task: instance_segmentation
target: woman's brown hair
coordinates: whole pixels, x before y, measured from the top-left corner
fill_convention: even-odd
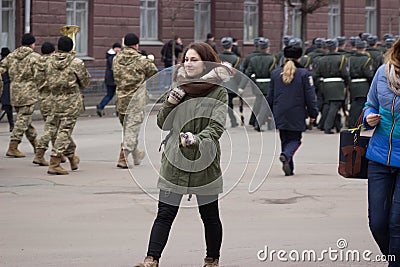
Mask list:
[[[385,63],[390,63],[394,65],[395,69],[397,74],[400,74],[400,39],[398,39],[390,49],[386,52],[385,57]]]

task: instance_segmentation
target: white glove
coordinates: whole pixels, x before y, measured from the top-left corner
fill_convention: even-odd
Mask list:
[[[190,145],[194,145],[196,142],[194,134],[190,133],[192,132],[187,132],[185,133],[181,132],[180,135],[181,143],[183,147],[190,146]]]
[[[241,97],[243,94],[244,90],[241,88],[238,89],[238,93]]]
[[[169,95],[167,101],[172,104],[177,105],[186,94],[186,93],[182,88],[178,87],[176,87],[171,90]]]

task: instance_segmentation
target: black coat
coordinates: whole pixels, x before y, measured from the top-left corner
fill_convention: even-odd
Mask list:
[[[2,76],[3,82],[3,92],[1,96],[1,103],[3,106],[6,105],[11,105],[10,96],[10,80],[9,75],[8,73],[4,73]]]
[[[312,118],[316,118],[318,114],[316,103],[315,90],[312,81],[311,75],[309,71],[301,67],[301,65],[296,62],[296,71],[294,75],[294,78],[290,84],[286,85],[283,82],[281,75],[283,68],[281,67],[274,70],[271,74],[270,90],[268,92],[267,99],[274,116],[276,128],[281,130],[300,131],[306,131],[306,124],[305,120],[308,116]]]
[[[167,67],[172,66],[172,57],[173,59],[172,48],[173,44],[172,40],[171,40],[163,46],[162,51],[161,49],[162,60],[164,63],[166,68]],[[179,53],[183,52],[183,45],[180,45],[175,42],[174,48],[175,54],[175,63],[176,65],[179,55]]]
[[[106,63],[105,80],[105,84],[108,86],[115,86],[114,78],[112,68],[113,58],[114,58],[116,54],[114,50],[112,49],[110,49],[106,54]]]

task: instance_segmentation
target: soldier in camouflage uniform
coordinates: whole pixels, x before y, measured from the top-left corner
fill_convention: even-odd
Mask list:
[[[360,115],[365,103],[367,100],[367,95],[369,90],[370,84],[374,75],[373,66],[372,67],[373,61],[366,53],[367,42],[359,40],[356,43],[357,53],[354,54],[348,57],[348,61],[350,80],[349,88],[350,94],[350,102],[351,104],[349,118],[349,128],[357,127],[356,123],[359,116]]]
[[[116,86],[117,104],[117,109],[120,122],[124,129],[124,139],[121,148],[117,167],[122,168],[128,168],[127,160],[128,155],[132,154],[135,165],[139,165],[145,155],[144,151],[137,150],[139,130],[144,118],[144,110],[148,97],[145,86],[142,86],[145,80],[158,72],[157,68],[152,61],[144,57],[138,52],[139,46],[139,39],[134,33],[130,33],[125,36],[124,40],[125,48],[114,57],[113,64],[113,69]],[[128,111],[128,105],[130,108]]]
[[[18,146],[21,141],[24,134],[32,145],[35,151],[37,143],[36,139],[37,135],[36,129],[32,125],[32,116],[37,98],[37,87],[34,81],[34,65],[40,55],[33,50],[35,46],[35,37],[31,34],[27,33],[22,36],[22,45],[0,62],[0,73],[2,74],[8,71],[10,78],[11,105],[14,106],[17,116],[15,124],[10,139],[9,148],[5,155],[12,157],[25,157],[24,153],[18,150]]]
[[[274,56],[269,53],[270,50],[269,45],[270,44],[269,39],[265,38],[260,38],[259,42],[259,46],[261,51],[260,54],[251,58],[247,69],[245,74],[249,77],[253,78],[255,82],[258,87],[255,93],[256,99],[252,110],[255,115],[254,128],[255,130],[260,132],[262,125],[268,122],[268,129],[271,130],[275,127],[272,124],[272,115],[269,108],[266,103],[266,98],[270,85],[270,76],[272,71],[276,68],[277,60]]]
[[[51,116],[52,111],[51,110],[53,100],[50,88],[46,80],[45,72],[48,65],[51,59],[51,54],[54,54],[55,48],[53,44],[49,42],[44,42],[41,47],[41,51],[43,55],[39,58],[35,65],[35,81],[38,87],[38,102],[41,113],[44,121],[46,122],[48,116]],[[44,152],[48,149],[48,145],[51,140],[53,147],[56,137],[56,130],[51,133],[46,133],[42,135],[38,142],[36,152],[32,163],[42,166],[49,166],[49,164],[44,158]],[[61,162],[66,162],[66,158],[63,154],[61,157]]]
[[[43,133],[40,139],[40,143],[43,144],[55,135],[56,137],[52,151],[50,161],[50,165],[47,173],[61,175],[68,174],[67,170],[61,167],[61,156],[65,155],[70,162],[71,170],[78,170],[79,157],[75,154],[76,146],[71,136],[78,117],[82,110],[83,104],[83,98],[80,90],[88,86],[90,79],[90,75],[81,59],[76,58],[71,52],[73,47],[73,43],[72,39],[66,36],[61,36],[58,41],[58,52],[52,55],[50,60],[46,67],[44,75],[45,75],[47,85],[51,91],[52,99],[51,113],[47,117]],[[36,154],[35,158],[41,155]]]
[[[345,91],[346,93],[345,87],[347,86],[349,78],[348,72],[346,68],[347,64],[346,56],[337,52],[338,46],[337,39],[329,39],[325,41],[325,45],[329,52],[329,53],[319,59],[313,75],[316,85],[320,88],[324,100],[328,103],[322,111],[322,117],[326,117],[323,128],[326,134],[332,134],[332,128],[335,126],[337,132],[339,132],[341,127],[340,118],[338,111],[342,106],[346,96]]]
[[[233,111],[233,99],[239,95],[243,93],[242,88],[240,92],[239,91],[238,86],[240,82],[240,73],[237,71],[233,78],[224,84],[224,87],[226,87],[228,92],[228,114],[230,118],[231,126],[233,128],[239,125]],[[229,37],[225,37],[221,39],[221,44],[224,50],[220,53],[218,55],[221,61],[222,62],[226,62],[230,64],[235,69],[239,70],[240,66],[240,59],[237,55],[232,52],[233,38]],[[241,112],[243,112],[243,106],[241,106]]]

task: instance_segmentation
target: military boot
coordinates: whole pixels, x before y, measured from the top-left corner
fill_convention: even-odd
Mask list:
[[[143,151],[141,151],[136,148],[132,153],[134,164],[135,165],[140,165],[141,161],[145,156],[145,152]]]
[[[68,174],[68,171],[60,166],[61,159],[59,158],[61,157],[51,156],[50,161],[50,165],[48,169],[48,174],[59,175],[64,175]]]
[[[153,259],[153,257],[151,256],[147,256],[144,261],[143,263],[139,263],[133,266],[136,267],[158,267],[158,261]]]
[[[204,260],[204,264],[203,267],[218,267],[219,265],[219,259],[215,259],[208,257],[207,256]]]
[[[63,155],[61,155],[61,163],[65,163],[67,161],[67,157],[66,157]]]
[[[118,162],[117,165],[117,167],[124,169],[127,169],[128,167],[127,161],[125,159],[125,154],[123,150],[124,149],[121,149]]]
[[[18,158],[23,157],[25,157],[25,154],[22,152],[18,150],[18,146],[19,142],[14,140],[12,140],[11,142],[10,140],[8,151],[6,152],[6,156]]]
[[[36,154],[36,150],[38,143],[37,139],[32,140],[34,141],[29,140],[34,150],[35,155]]]
[[[70,161],[71,170],[76,170],[78,169],[78,165],[80,161],[80,159],[77,155],[73,154],[75,155],[68,157],[69,163]]]
[[[33,163],[42,166],[49,166],[49,163],[45,160],[44,156],[45,152],[45,149],[39,148],[36,151],[35,156],[33,160]]]

